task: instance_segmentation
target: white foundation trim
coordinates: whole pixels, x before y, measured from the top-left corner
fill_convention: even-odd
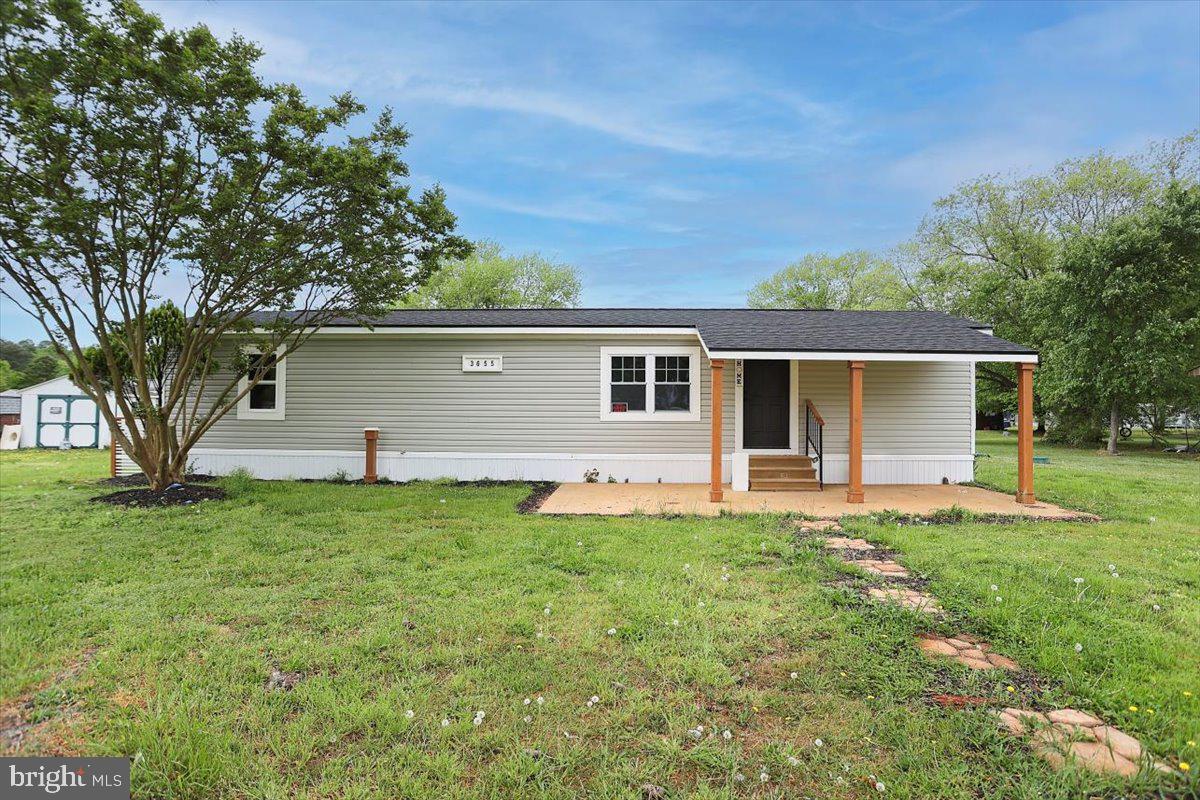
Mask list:
[[[380,451],[377,456],[379,477],[395,481],[444,478],[463,480],[545,480],[561,482],[583,482],[585,471],[598,470],[598,479],[605,482],[610,474],[618,482],[708,483],[710,457],[708,453],[661,454],[493,453]],[[364,451],[220,449],[197,448],[190,453],[192,466],[197,472],[222,475],[240,467],[248,469],[256,477],[267,479],[328,478],[341,471],[354,480],[362,477],[365,466]],[[973,480],[973,457],[969,455],[864,455],[864,484],[935,484],[947,480],[956,483]],[[747,486],[750,452],[726,454],[723,459],[723,479],[732,482],[735,491]],[[846,483],[848,476],[848,455],[826,455],[824,478],[826,484]]]
[[[618,482],[708,483],[711,457],[706,453],[672,454],[485,453],[465,452],[405,452],[380,450],[377,456],[378,477],[394,481],[446,478],[461,480],[544,480],[560,482],[583,482],[585,472],[594,469],[599,472],[598,481],[605,482],[610,475]],[[365,468],[365,451],[278,450],[195,448],[190,455],[195,471],[222,476],[240,467],[248,469],[255,477],[267,479],[328,478],[341,471],[353,479],[361,478]],[[724,479],[728,480],[732,471],[728,454],[723,460]]]

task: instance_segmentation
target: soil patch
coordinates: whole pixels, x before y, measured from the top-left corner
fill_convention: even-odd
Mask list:
[[[524,514],[536,513],[542,505],[554,492],[558,487],[558,483],[546,482],[532,484],[532,490],[530,494],[517,505],[518,512]]]
[[[172,489],[155,491],[148,488],[130,489],[92,498],[92,502],[106,503],[126,507],[156,507],[185,506],[208,500],[221,500],[226,498],[226,492],[218,487],[188,484]]]

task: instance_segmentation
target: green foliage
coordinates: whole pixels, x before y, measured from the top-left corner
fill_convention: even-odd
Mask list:
[[[1065,161],[1046,174],[1013,180],[990,175],[961,185],[953,194],[939,200],[922,224],[914,241],[899,251],[912,306],[945,311],[991,324],[997,336],[1037,347],[1043,354],[1043,368],[1035,385],[1035,407],[1071,425],[1065,438],[1078,441],[1090,438],[1109,409],[1096,405],[1096,398],[1109,390],[1086,394],[1055,392],[1051,402],[1041,379],[1064,349],[1056,346],[1057,331],[1044,322],[1056,310],[1047,304],[1048,282],[1069,291],[1071,284],[1059,284],[1071,244],[1081,237],[1094,236],[1162,199],[1170,184],[1195,185],[1200,169],[1200,151],[1195,133],[1136,157],[1118,158],[1102,152],[1084,158]],[[1014,372],[1007,366],[979,364],[977,405],[988,412],[1016,407]],[[1093,382],[1107,380],[1106,374],[1093,377]],[[1151,394],[1140,399],[1147,403],[1156,398]]]
[[[836,255],[811,253],[755,285],[748,294],[748,306],[755,308],[877,309],[902,308],[904,303],[903,286],[896,265],[867,251],[857,250]]]
[[[0,339],[0,380],[0,390],[24,388],[68,373],[67,364],[58,355],[50,342],[35,343],[29,339],[18,342]]]
[[[131,0],[102,5],[70,0],[18,0],[0,4],[0,130],[5,152],[0,165],[0,261],[7,279],[0,291],[36,318],[70,358],[81,387],[96,399],[109,425],[119,416],[144,418],[147,427],[117,437],[156,487],[180,477],[189,450],[212,422],[235,407],[240,395],[236,373],[207,388],[214,402],[201,407],[194,399],[227,333],[258,331],[252,341],[264,352],[296,350],[317,327],[335,316],[362,320],[391,309],[444,259],[468,253],[469,243],[452,233],[456,222],[438,186],[416,195],[408,184],[409,168],[401,157],[409,135],[386,109],[369,127],[357,122],[365,107],[345,93],[323,106],[309,104],[293,85],[267,83],[253,71],[262,51],[237,35],[222,43],[204,26],[172,31]],[[160,302],[163,282],[186,289],[186,318],[169,392],[148,367],[147,313]],[[113,408],[103,395],[104,383],[134,390],[117,393]],[[81,337],[98,342],[99,352],[85,355]],[[106,366],[97,374],[96,355]]]
[[[114,391],[118,386],[138,407],[138,418],[145,418],[148,409],[161,408],[165,403],[170,377],[175,373],[186,342],[187,320],[182,310],[169,300],[145,313],[139,337],[143,344],[140,369],[148,376],[149,399],[141,399],[138,394],[139,388],[128,344],[131,337],[127,335],[122,323],[113,324],[108,339],[108,356],[100,345],[94,345],[84,349],[83,358],[100,385],[107,391]],[[109,369],[109,357],[116,363],[116,370]]]
[[[1187,374],[1200,360],[1200,187],[1171,185],[1161,201],[1153,201],[1140,210],[1073,238],[1066,246],[1058,269],[1040,285],[1039,337],[1045,342],[1045,367],[1040,371],[1041,393],[1052,406],[1080,405],[1105,410],[1116,407],[1121,417],[1129,416],[1139,404],[1155,399],[1179,406],[1194,406],[1200,396],[1200,384]]]
[[[580,301],[581,283],[577,268],[573,266],[555,263],[536,253],[513,255],[506,254],[497,242],[482,241],[475,244],[473,251],[465,257],[444,260],[426,283],[406,298],[406,305],[416,308],[562,308],[577,307]]]

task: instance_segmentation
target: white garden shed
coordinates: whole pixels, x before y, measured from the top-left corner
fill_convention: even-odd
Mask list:
[[[108,447],[111,438],[109,429],[94,401],[86,395],[65,375],[19,390],[21,401],[21,424],[20,447],[25,448],[35,447],[56,448],[68,441],[72,447]]]

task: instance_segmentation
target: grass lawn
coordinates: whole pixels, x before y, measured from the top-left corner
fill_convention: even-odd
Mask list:
[[[980,673],[929,661],[912,644],[929,622],[824,585],[849,574],[813,541],[798,541],[784,518],[546,518],[515,513],[526,487],[364,486],[226,481],[231,499],[182,508],[131,511],[88,502],[107,467],[105,452],[0,453],[0,723],[29,722],[21,752],[135,755],[135,798],[640,797],[642,783],[664,786],[672,797],[874,797],[881,781],[889,798],[1073,798],[1088,793],[1196,792],[1200,752],[1200,460],[1148,452],[1111,458],[1084,451],[1038,447],[1052,462],[1036,469],[1040,497],[1104,515],[1105,523],[905,525],[859,521],[851,528],[900,552],[900,561],[926,574],[953,618],[940,630],[977,632],[1040,676],[1040,684]],[[1091,710],[1144,741],[1156,757],[1193,764],[1187,782],[1145,777],[1130,785],[1076,772],[1055,773],[980,712],[944,710],[925,698],[946,691]],[[1015,438],[980,437],[979,481],[1011,491],[1015,482]],[[274,668],[303,676],[290,692],[265,687]]]

